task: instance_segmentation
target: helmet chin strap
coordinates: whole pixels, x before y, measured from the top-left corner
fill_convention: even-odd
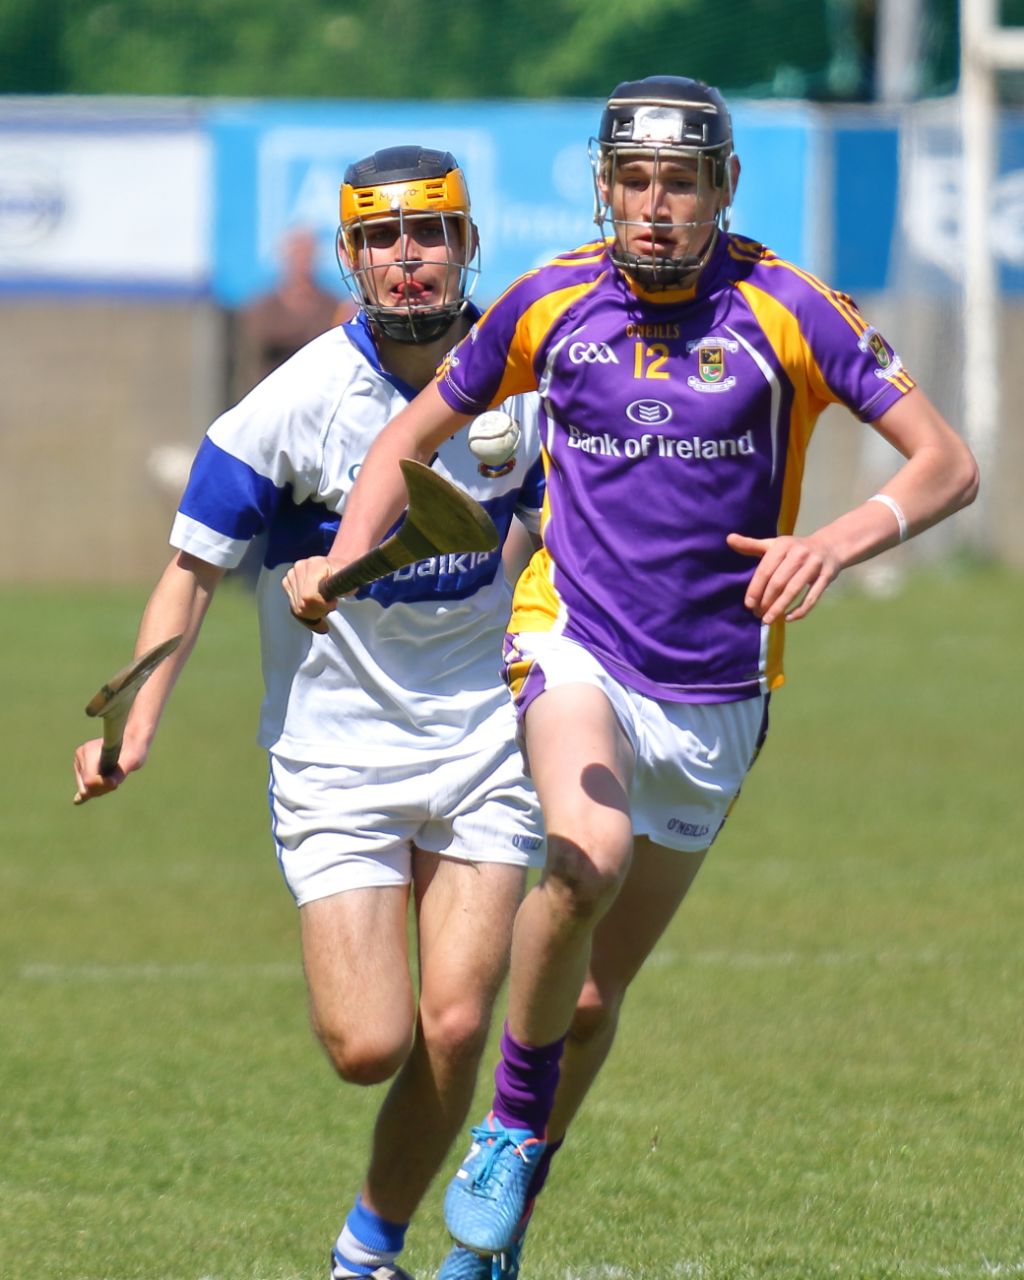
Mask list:
[[[430,343],[441,337],[453,327],[464,309],[464,302],[456,314],[449,310],[433,315],[417,315],[411,310],[377,307],[365,307],[373,327],[391,340],[408,345]]]
[[[654,291],[689,287],[696,279],[711,257],[720,235],[720,228],[715,225],[703,250],[695,257],[689,255],[680,258],[648,257],[626,252],[620,248],[617,239],[609,254],[615,266],[633,279],[647,291]]]

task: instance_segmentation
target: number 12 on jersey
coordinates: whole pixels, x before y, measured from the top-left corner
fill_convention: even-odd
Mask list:
[[[634,363],[634,379],[668,379],[670,374],[661,367],[667,362],[669,355],[668,347],[664,344],[658,343],[648,345],[639,341],[635,344]]]

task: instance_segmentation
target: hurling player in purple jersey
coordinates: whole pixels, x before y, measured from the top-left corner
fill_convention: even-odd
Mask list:
[[[784,624],[807,616],[839,572],[927,529],[973,500],[979,479],[972,455],[850,299],[756,242],[728,233],[728,214],[740,173],[727,107],[716,89],[675,75],[619,84],[607,103],[591,149],[600,237],[515,280],[444,362],[434,383],[390,423],[372,446],[329,561],[343,565],[378,542],[402,508],[401,457],[424,458],[471,417],[516,391],[539,389],[547,487],[540,548],[519,581],[505,648],[505,672],[549,837],[546,870],[518,911],[513,938],[508,1014],[493,1104],[445,1197],[445,1218],[456,1243],[438,1280],[517,1276],[525,1226],[552,1155],[611,1047],[625,991],[683,899],[736,797],[765,735],[769,693],[781,684]],[[805,453],[816,419],[829,403],[842,403],[900,454],[883,489],[809,534],[794,534]],[[310,580],[299,601],[310,617],[327,611]]]

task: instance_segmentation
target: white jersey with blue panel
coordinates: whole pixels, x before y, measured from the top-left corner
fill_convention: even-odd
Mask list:
[[[365,317],[361,315],[312,341],[212,424],[196,457],[170,536],[172,546],[222,568],[237,567],[253,537],[266,535],[265,551],[257,585],[265,691],[258,736],[262,746],[292,760],[365,766],[467,756],[499,736],[510,740],[514,732],[512,707],[500,678],[501,644],[512,601],[499,552],[444,555],[409,566],[340,601],[322,637],[293,619],[280,583],[293,561],[328,552],[362,461],[381,428],[415,396],[415,390],[381,369]],[[514,514],[536,532],[544,489],[535,394],[511,396],[504,406],[520,423],[522,437],[511,467],[487,469],[471,454],[464,430],[442,445],[431,466],[483,503],[504,540]]]

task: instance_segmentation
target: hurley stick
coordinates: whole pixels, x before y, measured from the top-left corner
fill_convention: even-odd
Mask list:
[[[106,778],[113,773],[118,761],[126,722],[136,695],[141,687],[161,662],[177,648],[182,638],[180,634],[171,637],[152,648],[119,671],[104,684],[85,707],[86,715],[103,717],[103,745],[100,756],[99,773]]]
[[[408,494],[408,505],[404,518],[396,531],[382,543],[350,564],[320,580],[319,590],[324,599],[332,600],[386,576],[412,563],[442,554],[495,550],[500,542],[498,532],[484,508],[466,493],[426,465],[404,458],[400,463]],[[312,629],[325,630],[321,620],[299,619]]]

